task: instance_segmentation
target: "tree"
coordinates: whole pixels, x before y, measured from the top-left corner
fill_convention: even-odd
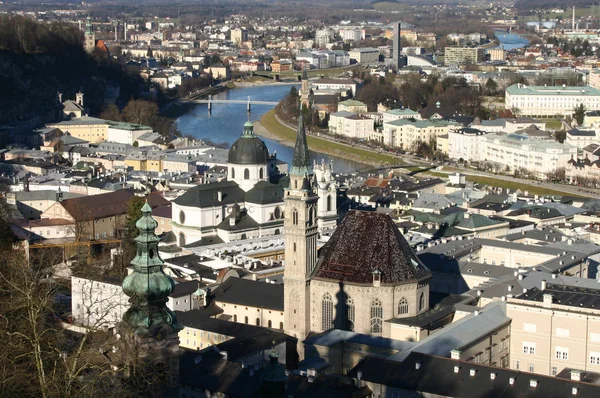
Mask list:
[[[566,131],[564,130],[558,130],[560,131],[555,131],[554,136],[556,141],[560,143],[563,143],[566,139]]]
[[[121,112],[118,107],[114,104],[110,104],[100,113],[99,117],[102,119],[114,121],[120,121],[121,119]]]
[[[578,105],[574,108],[573,120],[574,119],[577,123],[578,125],[582,125],[584,121],[586,110],[586,109],[583,103],[582,103]]]
[[[497,91],[498,87],[498,85],[492,78],[488,78],[488,79],[485,86],[486,91],[488,95],[495,95]]]
[[[126,122],[147,125],[152,125],[157,119],[159,112],[158,105],[152,102],[143,100],[130,100],[123,110],[122,114],[123,118]]]

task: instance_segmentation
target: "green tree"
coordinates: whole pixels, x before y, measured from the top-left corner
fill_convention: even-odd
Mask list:
[[[584,121],[586,110],[586,109],[583,103],[582,103],[577,106],[574,109],[573,119],[577,122],[578,125],[582,125]]]
[[[485,86],[487,94],[489,95],[493,95],[497,92],[498,86],[498,84],[491,78],[490,77],[487,81]]]
[[[128,208],[126,218],[126,222],[127,240],[131,241],[137,236],[139,232],[136,227],[136,223],[142,216],[141,208],[142,208],[145,202],[144,198],[138,196],[134,196],[129,200],[128,204]]]

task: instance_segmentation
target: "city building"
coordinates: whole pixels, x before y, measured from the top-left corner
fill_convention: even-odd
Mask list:
[[[350,60],[356,63],[361,64],[368,64],[373,65],[379,63],[379,57],[380,53],[378,49],[369,47],[364,48],[355,48],[350,50],[349,53]]]
[[[334,32],[329,29],[320,29],[315,31],[315,43],[317,47],[318,48],[322,48],[332,41],[334,34],[332,33]]]
[[[387,145],[397,147],[407,151],[413,151],[416,145],[421,142],[429,145],[433,143],[435,145],[437,137],[446,134],[459,126],[455,123],[442,120],[417,120],[406,118],[399,118],[383,123],[383,128],[373,133],[372,138]]]
[[[477,47],[445,47],[444,58],[444,65],[453,65],[476,64],[483,62],[485,59],[485,49]]]
[[[355,100],[350,99],[338,103],[338,112],[341,111],[351,112],[359,114],[364,114],[368,112],[367,106],[365,103]]]
[[[330,115],[329,126],[329,130],[330,134],[342,135],[346,137],[362,140],[369,139],[374,129],[374,120],[361,114],[345,111],[339,111]]]
[[[248,41],[248,31],[245,29],[239,28],[238,28],[230,30],[231,40],[233,44],[239,47],[244,42]]]
[[[583,104],[587,110],[593,110],[600,109],[600,90],[590,86],[575,87],[577,86],[528,86],[521,84],[516,84],[506,88],[505,101],[505,107],[522,116],[543,117],[572,115],[576,106]]]
[[[350,41],[357,41],[364,40],[365,38],[365,29],[353,27],[348,27],[344,28],[340,28],[339,30],[339,34],[343,41],[347,42]]]
[[[50,123],[46,124],[46,127],[60,129],[63,133],[67,133],[74,137],[87,141],[92,144],[96,144],[107,141],[108,128],[110,124],[108,121],[101,119],[87,116],[83,116],[78,118],[73,118],[69,120],[65,120],[60,122]]]
[[[507,315],[512,319],[511,332],[511,369],[554,376],[566,368],[576,369],[582,371],[600,372],[600,310],[598,309],[600,300],[600,290],[593,279],[586,283],[581,281],[578,286],[563,285],[554,279],[541,280],[541,285],[524,290],[507,299]]]

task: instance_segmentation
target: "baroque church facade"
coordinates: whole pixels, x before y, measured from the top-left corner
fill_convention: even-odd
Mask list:
[[[254,132],[252,123],[248,122],[244,124],[242,136],[231,146],[228,154],[227,181],[202,185],[190,189],[172,202],[172,228],[179,246],[209,242],[229,242],[284,234],[284,189],[289,183],[289,177],[281,174],[277,168],[277,157],[269,153],[267,146]],[[336,199],[337,186],[332,173],[332,164],[322,162],[314,167],[320,198],[317,204],[317,212],[315,216],[318,222],[318,232],[322,234],[333,230],[337,224],[338,219]]]
[[[285,219],[284,326],[286,332],[302,341],[312,332],[321,332],[335,328],[376,336],[390,337],[390,320],[416,316],[429,310],[429,283],[432,273],[416,256],[390,217],[384,214],[372,212],[351,211],[319,253],[317,249],[318,219],[320,198],[317,176],[310,167],[305,131],[301,117],[299,124],[289,186],[285,191]]]

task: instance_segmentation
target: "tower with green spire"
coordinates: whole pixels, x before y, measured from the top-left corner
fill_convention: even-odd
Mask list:
[[[158,224],[151,216],[152,209],[146,202],[142,208],[142,216],[135,224],[140,233],[135,239],[137,250],[135,258],[132,260],[133,270],[123,281],[123,290],[130,298],[130,307],[123,316],[123,329],[125,337],[134,349],[136,359],[140,359],[154,365],[160,363],[167,372],[172,380],[176,380],[178,373],[178,362],[179,342],[178,333],[182,328],[175,315],[166,305],[169,296],[175,285],[173,280],[162,271],[164,263],[159,255],[158,248],[159,239],[155,234],[155,229]]]
[[[289,175],[290,183],[284,194],[285,210],[284,228],[285,234],[284,306],[285,310],[284,328],[286,333],[298,338],[298,352],[302,356],[303,352],[302,343],[310,329],[310,299],[309,290],[311,274],[316,265],[317,257],[317,240],[318,234],[317,209],[318,197],[313,190],[313,174],[310,162],[305,128],[302,113],[300,113],[297,134],[292,163]]]
[[[95,36],[93,30],[91,17],[92,16],[88,15],[86,21],[84,44],[84,46],[85,50],[89,53],[93,52],[94,49],[96,45]]]

